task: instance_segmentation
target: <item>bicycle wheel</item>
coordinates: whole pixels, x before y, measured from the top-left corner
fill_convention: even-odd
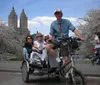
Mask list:
[[[29,79],[29,72],[27,70],[27,65],[25,61],[22,66],[22,78],[24,82],[28,83]]]
[[[69,84],[74,85],[87,85],[86,82],[84,75],[79,71],[77,69],[73,68],[73,77],[72,74],[69,74],[70,79],[71,83]]]

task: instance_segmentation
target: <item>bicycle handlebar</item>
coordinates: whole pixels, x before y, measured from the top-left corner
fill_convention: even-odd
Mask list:
[[[66,42],[71,41],[83,41],[79,38],[75,37],[71,38],[73,37],[69,37],[65,38],[60,38],[57,40],[61,42],[64,41]],[[49,42],[52,42],[52,40],[49,40]]]
[[[67,38],[59,38],[59,40],[64,41],[71,41],[76,40],[77,41],[81,41],[81,39],[79,38],[73,37],[75,38],[69,37]]]

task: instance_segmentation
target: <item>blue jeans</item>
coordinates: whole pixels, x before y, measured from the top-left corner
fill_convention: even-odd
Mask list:
[[[29,57],[29,55],[26,48],[23,48],[23,50],[24,60],[30,60]]]

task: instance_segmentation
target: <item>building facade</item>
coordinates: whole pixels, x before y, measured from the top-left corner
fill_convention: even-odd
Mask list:
[[[19,21],[20,19],[19,24],[19,28],[18,25],[18,17],[15,11],[14,7],[12,7],[12,9],[8,17],[8,26],[14,28],[18,34],[28,36],[26,35],[30,34],[29,30],[28,29],[28,19],[24,11],[24,8],[22,11],[20,15],[20,17]]]

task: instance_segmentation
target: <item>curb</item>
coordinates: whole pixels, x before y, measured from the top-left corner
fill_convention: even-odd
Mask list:
[[[87,76],[92,77],[100,77],[100,74],[84,74],[84,76],[89,77]]]
[[[15,72],[21,73],[21,71],[17,70],[0,70],[0,72],[12,72],[15,73],[13,72],[17,73]]]

